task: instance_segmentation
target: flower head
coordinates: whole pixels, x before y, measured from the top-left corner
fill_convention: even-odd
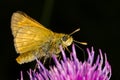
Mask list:
[[[30,79],[31,80],[110,80],[111,74],[111,67],[107,60],[106,53],[105,55],[105,59],[103,59],[102,51],[99,48],[99,54],[95,62],[94,58],[94,54],[95,54],[92,46],[91,50],[87,48],[88,57],[87,61],[81,62],[83,61],[79,61],[76,55],[75,47],[73,44],[72,49],[72,53],[70,54],[70,58],[67,58],[64,51],[60,45],[60,47],[62,54],[63,59],[60,61],[59,62],[55,55],[53,55],[53,59],[55,63],[55,66],[50,66],[50,70],[46,69],[41,62],[37,60],[38,65],[39,64],[37,68],[38,68],[38,71],[35,71],[30,69],[30,71],[28,71],[28,72]],[[23,77],[21,77],[21,80],[23,80]]]

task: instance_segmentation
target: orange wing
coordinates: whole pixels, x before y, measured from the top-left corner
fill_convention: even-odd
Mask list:
[[[17,52],[21,54],[26,52],[34,50],[38,48],[44,44],[44,42],[46,42],[50,40],[53,35],[53,32],[50,30],[46,28],[42,25],[36,21],[29,17],[25,14],[21,12],[17,12],[13,13],[13,14],[11,22],[11,27],[14,38],[14,42],[15,46]]]
[[[52,31],[46,28],[41,24],[30,17],[28,16],[27,16],[24,12],[18,11],[14,13],[13,14],[11,20],[11,27],[14,38],[16,35],[18,30],[22,27],[27,27],[25,26],[34,27],[39,27],[40,29],[45,31],[46,32],[50,32]]]

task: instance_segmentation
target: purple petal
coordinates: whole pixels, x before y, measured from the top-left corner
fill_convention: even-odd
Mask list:
[[[38,65],[38,70],[40,71],[34,71],[30,69],[30,71],[28,71],[28,72],[30,79],[31,80],[110,80],[112,74],[111,67],[108,61],[107,62],[107,58],[106,54],[103,56],[102,52],[99,48],[99,53],[96,60],[93,58],[95,58],[94,55],[95,53],[93,47],[91,49],[87,48],[87,51],[88,57],[87,61],[81,62],[83,61],[79,61],[79,58],[78,60],[76,53],[75,46],[73,43],[72,47],[72,51],[70,55],[70,58],[67,58],[63,49],[61,45],[60,48],[60,49],[62,53],[63,60],[61,60],[59,61],[55,55],[52,56],[53,60],[54,60],[55,64],[52,68],[52,66],[50,66],[50,70],[46,69],[42,63],[40,61],[36,60]],[[21,73],[21,80],[23,80],[22,71]],[[104,57],[105,55],[105,59],[103,59]]]

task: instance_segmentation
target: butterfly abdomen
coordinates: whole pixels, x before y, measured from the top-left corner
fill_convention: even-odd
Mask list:
[[[36,57],[34,56],[32,52],[28,52],[24,53],[20,55],[16,58],[16,61],[20,64],[27,63],[32,61],[35,60]]]

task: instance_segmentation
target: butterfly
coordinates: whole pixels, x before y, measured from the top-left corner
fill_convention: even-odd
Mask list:
[[[63,48],[67,48],[67,46],[70,46],[74,40],[73,39],[71,35],[72,34],[80,30],[80,29],[75,30],[75,31],[70,34],[58,33],[51,31],[53,30],[48,29],[38,22],[30,17],[26,14],[24,12],[18,11],[16,12],[14,12],[11,19],[11,28],[14,39],[14,44],[16,51],[19,55],[16,59],[16,61],[20,64],[27,63],[33,61],[37,58],[39,58],[39,59],[43,57],[48,58],[52,56],[52,54],[58,55],[59,56],[60,51],[59,47],[61,44]],[[80,43],[86,45],[86,43],[82,42]]]

